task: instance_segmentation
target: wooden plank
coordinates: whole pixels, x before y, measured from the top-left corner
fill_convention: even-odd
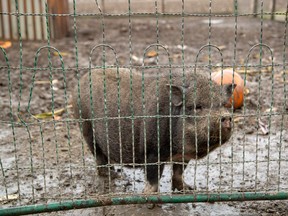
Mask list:
[[[69,33],[69,16],[57,16],[49,17],[48,24],[50,26],[46,26],[46,16],[40,16],[28,15],[37,13],[42,14],[46,14],[45,8],[45,4],[46,0],[19,0],[18,3],[19,13],[24,13],[19,18],[20,26],[18,30],[18,22],[16,16],[0,14],[0,38],[7,39],[19,39],[19,32],[23,40],[27,39],[32,40],[40,40],[47,39],[48,34],[47,29],[48,27],[52,35],[55,38],[61,38],[67,36]],[[69,14],[68,0],[47,0],[48,8],[48,13],[59,14]],[[15,1],[7,0],[0,0],[0,11],[7,12],[16,12],[16,5]]]
[[[36,19],[35,15],[32,17],[33,21],[32,19],[33,25],[33,31],[34,39],[35,41],[37,37],[36,36],[37,27],[36,24]],[[33,13],[35,14],[35,9],[34,0],[31,0],[32,12]]]
[[[42,17],[40,16],[34,16],[35,24],[35,40],[40,40],[45,38],[43,37],[42,36],[43,31],[42,28],[41,21]],[[36,14],[40,14],[40,7],[39,0],[33,0],[34,7],[34,11]]]
[[[27,20],[27,39],[32,40],[34,39],[34,28],[35,28],[33,24],[33,16],[27,15],[25,15],[25,16]],[[26,13],[29,14],[33,13],[32,8],[31,0],[26,0]]]
[[[45,19],[47,19],[43,16],[42,15],[40,20],[41,24],[41,31],[42,39],[47,39],[47,32],[45,26],[45,22],[46,24]],[[41,0],[37,0],[39,1],[39,5],[40,13],[43,14],[45,10],[45,2]]]
[[[25,32],[25,39],[29,39],[28,30],[28,19],[26,15],[25,15],[24,16],[24,18],[25,22],[24,20],[25,26],[24,25]],[[27,0],[23,0],[23,4],[24,8],[23,6],[24,12],[24,14],[26,14],[27,12]]]
[[[21,35],[22,40],[23,39],[26,39],[25,24],[25,18],[23,16],[19,16],[19,23],[20,25],[19,30],[18,28],[18,24],[17,27],[18,30]],[[18,5],[19,13],[24,13],[24,1],[18,1]]]
[[[11,15],[8,15],[8,19],[9,23],[8,22],[9,30],[9,38],[12,38],[12,24]],[[11,12],[11,1],[8,1],[8,12]]]
[[[275,19],[275,15],[274,15],[276,7],[276,0],[272,0],[271,5],[272,3],[271,10],[271,20],[274,20]]]
[[[3,24],[4,20],[3,22],[3,16],[4,15],[0,14],[0,38],[4,38],[4,22]],[[0,0],[0,11],[3,11],[2,6],[3,2],[4,1]]]
[[[69,28],[68,24],[69,20],[69,17],[65,16],[54,16],[52,17],[53,27],[53,32],[54,38],[61,38],[67,36],[69,33]],[[66,0],[60,0],[62,1],[54,0],[49,0],[49,12],[53,14],[65,14],[69,12],[68,5],[68,1]]]
[[[9,21],[8,15],[3,15],[3,39],[8,39],[10,38],[9,31],[9,25],[5,24],[10,22]],[[7,0],[3,2],[2,6],[3,12],[8,12],[8,2],[6,2],[10,0]]]
[[[19,34],[17,24],[17,17],[15,16],[11,16],[11,18],[12,24],[11,22],[12,28],[12,33],[11,40],[17,40],[19,38]],[[16,12],[16,5],[15,1],[11,1],[11,12],[15,12],[14,13]]]

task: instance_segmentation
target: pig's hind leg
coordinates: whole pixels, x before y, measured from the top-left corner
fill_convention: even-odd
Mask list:
[[[102,152],[102,151],[98,145],[97,146],[96,139],[94,140],[92,126],[91,122],[87,121],[84,121],[82,126],[83,128],[83,136],[85,139],[87,143],[90,150],[94,156],[96,160],[97,166],[98,175],[101,176],[105,177],[108,176],[108,171],[109,171],[108,167],[106,167],[104,166],[108,164],[108,160],[107,158]]]
[[[172,185],[172,190],[175,191],[175,189],[176,189],[181,192],[185,190],[192,190],[192,188],[186,184],[183,180],[183,170],[185,170],[186,166],[187,165],[177,164],[173,164],[173,168]]]

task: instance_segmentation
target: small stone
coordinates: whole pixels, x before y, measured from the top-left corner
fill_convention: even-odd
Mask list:
[[[277,211],[274,209],[270,208],[265,211],[268,213],[275,213]]]
[[[42,184],[41,186],[38,182],[34,187],[35,190],[38,191],[42,190],[43,189]]]
[[[70,182],[67,178],[63,183],[64,186],[66,187],[70,186]]]
[[[128,28],[126,27],[121,27],[120,30],[121,33],[125,33],[128,32]]]

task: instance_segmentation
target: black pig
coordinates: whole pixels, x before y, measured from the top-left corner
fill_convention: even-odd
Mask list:
[[[183,162],[187,164],[189,160],[202,158],[220,145],[225,143],[231,137],[231,117],[223,105],[231,95],[233,91],[233,85],[224,85],[221,92],[221,87],[211,82],[209,78],[203,75],[191,73],[187,74],[185,84],[181,75],[173,74],[171,81],[168,75],[160,77],[157,90],[157,79],[149,74],[143,78],[141,73],[133,70],[131,75],[129,69],[97,69],[91,71],[91,77],[88,73],[80,79],[80,89],[75,89],[73,100],[74,114],[77,119],[82,119],[83,135],[91,151],[96,157],[97,165],[105,165],[109,163],[122,163],[126,165],[152,163],[147,165],[147,182],[144,193],[156,192],[158,188],[158,162]],[[185,185],[182,176],[184,165],[178,163],[173,165],[172,189],[182,190]],[[162,175],[164,164],[160,163],[160,176]],[[185,117],[183,114],[185,109]]]

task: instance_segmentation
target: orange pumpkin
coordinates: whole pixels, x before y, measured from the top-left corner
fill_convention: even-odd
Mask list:
[[[239,74],[234,71],[234,84],[236,84],[236,86],[233,92],[234,98],[234,102],[233,107],[234,109],[241,108],[243,104],[244,96],[244,81]],[[231,70],[224,70],[223,73],[223,77],[222,84],[232,84],[233,78],[233,71]],[[213,72],[211,75],[212,80],[219,85],[221,85],[222,72],[220,71],[216,72]],[[226,107],[231,108],[232,104],[232,95],[227,102],[225,106]]]

